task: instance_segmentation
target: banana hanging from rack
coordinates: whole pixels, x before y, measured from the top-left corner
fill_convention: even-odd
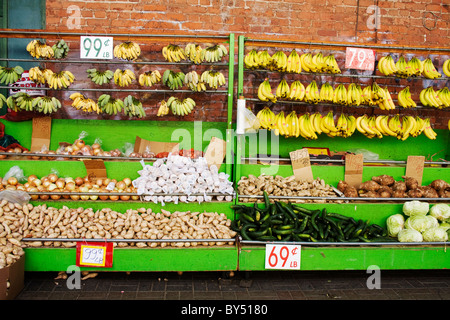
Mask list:
[[[55,59],[62,59],[66,58],[69,52],[69,47],[67,43],[62,39],[52,46],[52,49],[54,53],[54,55],[53,55]]]
[[[20,79],[24,71],[22,67],[18,66],[12,67],[6,67],[0,66],[0,83],[8,85],[14,83]]]
[[[314,80],[306,86],[305,91],[305,96],[304,101],[309,103],[316,104],[320,102],[320,89],[319,89],[315,80]]]
[[[203,60],[202,59],[202,48],[199,44],[189,43],[187,44],[186,45],[184,51],[185,57],[192,62],[196,64],[200,64]]]
[[[282,79],[278,86],[277,86],[275,95],[277,99],[282,98],[284,99],[289,97],[290,93],[290,87],[285,79]]]
[[[41,84],[45,84],[46,80],[44,75],[45,73],[45,69],[37,66],[38,67],[33,67],[29,69],[29,77],[33,82]]]
[[[171,110],[174,115],[179,116],[185,116],[191,113],[196,105],[195,101],[191,98],[180,99],[176,97],[172,96],[166,102],[168,108]]]
[[[75,79],[75,78],[71,71],[65,70],[55,73],[47,69],[44,73],[43,72],[46,81],[50,88],[55,89],[60,89],[67,88],[72,84]]]
[[[97,105],[98,105],[102,113],[104,113],[110,115],[116,115],[121,112],[124,108],[124,102],[120,99],[111,97],[111,96],[107,94],[104,94],[100,95],[97,101]]]
[[[281,51],[277,51],[272,55],[271,59],[271,63],[268,67],[269,71],[270,70],[281,72],[286,72],[288,58],[285,52]]]
[[[72,102],[71,106],[76,109],[85,112],[90,113],[94,112],[98,114],[100,114],[101,110],[98,105],[97,102],[92,99],[86,97],[80,93],[76,92],[71,94],[69,98],[73,101]]]
[[[290,53],[287,58],[286,68],[286,72],[293,73],[301,73],[302,70],[300,57],[296,50],[294,48]]]
[[[450,77],[450,59],[448,59],[444,61],[442,68],[442,70],[445,76]]]
[[[161,81],[161,75],[159,71],[158,70],[154,70],[152,71],[148,71],[143,73],[139,75],[138,79],[139,85],[143,86],[150,87],[157,83]]]
[[[33,105],[33,109],[38,112],[44,113],[45,114],[49,114],[53,113],[57,111],[61,108],[62,105],[60,101],[55,97],[44,96],[41,96],[34,98],[32,103]]]
[[[448,102],[449,101],[445,98],[449,96],[446,93],[449,89],[441,91],[441,95],[440,95],[434,90],[432,86],[429,86],[421,91],[419,95],[419,99],[420,99],[422,105],[426,107],[431,107],[439,109],[442,109],[446,107],[446,102]],[[444,101],[440,99],[444,97]]]
[[[40,40],[32,40],[27,44],[26,49],[30,54],[33,58],[39,59],[43,58],[44,59],[50,59],[54,57],[54,52],[51,46],[50,46],[46,44]]]
[[[258,68],[261,67],[260,59],[259,57],[260,55],[258,51],[254,49],[251,49],[244,57],[244,64],[245,68],[253,70]]]
[[[136,118],[144,118],[146,114],[143,108],[142,102],[138,100],[138,99],[131,95],[128,95],[123,101],[123,108],[124,114],[130,117],[131,118],[135,117]]]
[[[276,96],[272,93],[272,89],[269,81],[267,77],[259,86],[258,89],[258,98],[262,101],[270,101],[274,103],[278,100],[277,99]]]
[[[117,68],[119,69],[116,69],[113,76],[114,82],[117,85],[121,87],[125,87],[131,85],[131,84],[136,78],[135,74],[129,69],[122,69],[124,70]]]
[[[195,92],[207,91],[206,84],[204,81],[199,78],[201,78],[199,74],[194,70],[185,74],[184,80],[184,84],[190,89]]]
[[[218,89],[218,87],[223,86],[226,84],[226,80],[224,76],[220,71],[206,70],[201,74],[200,78],[200,82],[204,82],[202,83],[208,84],[209,88],[214,89]]]
[[[185,75],[182,71],[178,72],[167,69],[163,74],[161,80],[162,84],[168,87],[173,90],[175,90],[183,87],[184,83]]]
[[[305,87],[299,80],[294,80],[291,84],[289,90],[289,96],[286,98],[289,100],[297,101],[301,101],[304,99],[305,95],[306,88]]]
[[[397,73],[398,69],[394,60],[392,56],[391,55],[387,55],[380,58],[377,65],[380,72],[386,76],[389,76],[394,75]]]
[[[87,71],[88,76],[91,80],[91,81],[98,85],[109,84],[114,77],[114,73],[110,70],[100,71],[94,68],[93,68],[85,70]]]
[[[113,53],[116,58],[130,61],[133,60],[137,60],[141,54],[141,50],[140,45],[132,41],[126,41],[115,46],[113,50]]]
[[[222,60],[228,53],[228,49],[223,44],[219,44],[217,45],[213,45],[202,49],[201,53],[201,57],[202,61],[209,62],[218,62]]]
[[[160,103],[160,107],[158,108],[157,115],[159,117],[164,116],[170,113],[170,108],[168,106],[166,101],[164,100],[163,99]]]
[[[417,106],[417,105],[413,99],[412,99],[410,90],[409,86],[407,86],[399,92],[397,98],[399,106],[403,107],[404,108],[413,108]]]
[[[326,83],[323,83],[320,89],[320,98],[321,102],[327,103],[331,103],[333,102],[334,94],[334,90],[330,83],[328,82],[324,82]]]
[[[429,79],[434,79],[439,78],[443,75],[442,74],[438,72],[430,58],[428,58],[423,61],[423,76]]]

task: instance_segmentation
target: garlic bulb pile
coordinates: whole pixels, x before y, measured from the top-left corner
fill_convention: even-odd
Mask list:
[[[228,174],[221,172],[219,174],[217,166],[213,165],[209,167],[205,158],[201,157],[194,159],[177,155],[169,154],[168,159],[158,159],[152,165],[148,165],[141,161],[143,169],[138,171],[139,177],[133,181],[133,185],[143,200],[163,204],[167,202],[198,202],[198,203],[211,201],[214,197],[219,201],[232,201],[234,192],[233,186]],[[213,196],[208,195],[211,193],[219,193],[224,195]]]

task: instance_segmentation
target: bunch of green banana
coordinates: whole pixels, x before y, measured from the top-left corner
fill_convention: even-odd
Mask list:
[[[171,62],[179,62],[183,60],[186,60],[186,57],[185,52],[180,46],[172,44],[163,47],[162,50],[162,54],[166,61]]]
[[[269,70],[282,72],[286,72],[287,65],[287,61],[288,59],[286,54],[282,51],[277,51],[272,55],[271,59],[271,63],[268,67]]]
[[[333,102],[334,104],[345,105],[347,104],[347,90],[344,84],[339,84],[334,91]]]
[[[399,92],[397,98],[399,106],[403,107],[404,108],[412,108],[417,106],[417,105],[412,98],[409,86],[407,86]]]
[[[377,65],[380,72],[386,76],[389,76],[394,75],[397,73],[398,69],[394,60],[391,55],[387,55],[380,58]]]
[[[117,85],[122,87],[129,86],[136,77],[134,73],[129,69],[123,69],[125,70],[120,69],[116,69],[113,76],[114,82]]]
[[[223,74],[219,71],[205,70],[202,74],[200,78],[200,82],[203,82],[207,84],[212,89],[216,89],[220,86],[222,86],[226,84],[226,80]]]
[[[259,54],[258,50],[252,49],[244,56],[244,66],[248,69],[256,69],[260,67],[261,66]]]
[[[430,79],[434,79],[439,78],[443,75],[437,71],[431,59],[429,58],[428,58],[423,61],[423,74],[426,78]]]
[[[100,115],[101,110],[98,105],[93,99],[87,98],[79,92],[76,92],[71,94],[69,98],[73,101],[72,103],[72,107],[78,110],[80,110],[84,112],[89,112],[87,113],[95,112]]]
[[[131,41],[127,41],[122,43],[115,46],[113,50],[113,53],[115,57],[120,59],[127,60],[137,60],[141,53],[141,49],[139,45],[136,43]]]
[[[192,62],[196,64],[200,64],[203,60],[202,59],[202,48],[199,44],[189,43],[187,44],[186,45],[184,51],[186,57]]]
[[[326,72],[336,74],[340,74],[341,72],[341,71],[337,62],[333,54],[330,54],[324,58],[324,61],[326,65],[324,72]]]
[[[14,100],[12,105],[12,109],[10,108],[11,110],[18,111],[34,111],[34,106],[33,101],[34,99],[35,98],[24,92],[18,92],[11,97],[13,98],[9,101]]]
[[[290,94],[290,87],[285,79],[282,79],[278,85],[276,91],[275,96],[277,99],[280,98],[288,98]]]
[[[37,59],[43,58],[46,59],[50,59],[54,57],[54,52],[51,46],[47,45],[43,42],[40,40],[32,40],[27,44],[26,49],[30,54],[33,57]]]
[[[431,107],[439,109],[441,109],[445,108],[449,106],[450,98],[448,94],[448,89],[435,91],[432,86],[429,86],[421,91],[419,97],[420,100],[423,106],[427,107]],[[440,93],[439,95],[439,91],[441,91]]]
[[[58,89],[67,88],[72,84],[75,79],[74,75],[69,71],[68,70],[64,70],[56,73],[54,73],[47,69],[47,70],[44,74],[46,81],[50,88],[54,89]]]
[[[361,84],[352,83],[348,86],[347,91],[347,105],[350,106],[360,106],[362,103],[362,89],[360,85]]]
[[[418,58],[414,57],[412,57],[407,63],[408,69],[409,67],[409,72],[413,77],[417,77],[421,76],[423,71],[424,71],[424,66],[422,62]]]
[[[166,101],[164,100],[162,100],[158,109],[157,114],[158,117],[167,115],[169,113],[170,109],[168,106]]]
[[[267,77],[259,86],[258,89],[258,98],[262,101],[270,101],[274,103],[277,101],[276,96],[272,93],[272,89],[269,81]]]
[[[141,101],[140,101],[131,95],[128,95],[123,101],[124,110],[124,114],[130,117],[144,118],[146,114],[143,108]]]
[[[54,58],[57,59],[62,59],[66,58],[69,52],[69,47],[67,43],[62,39],[52,46],[52,49],[54,53]]]
[[[167,69],[163,74],[161,80],[163,84],[173,90],[175,90],[183,87],[185,75],[183,72],[177,72]]]
[[[20,109],[17,105],[15,101],[15,99],[13,95],[10,95],[6,100],[6,104],[7,106],[11,111],[18,112],[20,111]]]
[[[222,60],[228,53],[228,51],[224,44],[217,44],[219,45],[214,45],[203,49],[201,53],[201,57],[202,61],[211,62],[217,62]]]
[[[18,66],[12,67],[6,67],[0,66],[0,83],[8,85],[14,83],[21,78],[21,76],[23,72],[24,71],[22,67]]]
[[[407,78],[411,76],[412,74],[411,70],[412,71],[405,58],[403,57],[405,56],[400,56],[396,64],[397,71],[395,73],[396,76],[402,78]]]
[[[443,73],[448,77],[450,77],[450,59],[448,59],[444,61],[442,69],[443,69]]]
[[[296,50],[294,48],[290,53],[287,58],[286,71],[286,72],[293,73],[301,73],[302,69],[300,58],[300,57]]]
[[[114,77],[114,73],[110,70],[100,71],[94,68],[90,68],[92,69],[87,69],[86,71],[88,74],[88,78],[90,78],[92,82],[93,82],[98,85],[109,84],[110,82]]]
[[[102,94],[98,99],[97,104],[99,107],[102,113],[105,113],[111,115],[115,115],[120,112],[121,112],[124,107],[124,103],[121,99],[112,97],[108,94]]]
[[[157,70],[153,70],[155,71],[148,71],[143,73],[139,75],[138,81],[141,86],[145,86],[150,87],[157,83],[161,81],[161,75],[159,71]]]
[[[4,107],[3,106],[6,104],[6,100],[7,100],[5,96],[4,95],[0,93],[0,109]]]
[[[331,86],[329,82],[326,82],[322,84],[319,94],[321,102],[330,103],[334,102],[333,101],[334,95],[334,90],[332,86]]]
[[[36,83],[45,84],[46,80],[45,79],[45,69],[38,66],[37,66],[29,69],[29,79]]]
[[[44,96],[40,96],[33,99],[32,106],[35,111],[40,112],[46,114],[50,114],[57,111],[57,110],[61,108],[62,105],[60,101],[55,97]],[[16,98],[16,102],[18,103],[18,101]]]
[[[189,97],[182,100],[176,97],[172,96],[167,101],[167,105],[170,109],[174,115],[183,116],[187,115],[191,113],[196,104],[194,100],[190,98]]]
[[[286,98],[289,100],[297,101],[301,101],[304,99],[305,93],[306,90],[304,86],[299,80],[296,80],[292,82],[289,90],[289,96]]]
[[[305,96],[304,101],[309,103],[316,104],[319,102],[320,102],[320,91],[315,80],[314,79],[311,83],[306,86],[305,91]]]
[[[197,92],[205,91],[206,90],[206,86],[205,82],[201,81],[200,78],[199,74],[194,70],[185,74],[184,80],[184,84],[186,84],[192,91]]]

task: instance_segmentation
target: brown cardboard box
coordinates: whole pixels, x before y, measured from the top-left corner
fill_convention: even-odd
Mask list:
[[[21,292],[24,287],[24,273],[25,259],[25,255],[22,255],[22,257],[9,267],[4,268],[0,269],[0,300],[13,300]],[[7,283],[9,280],[9,288],[7,288]]]

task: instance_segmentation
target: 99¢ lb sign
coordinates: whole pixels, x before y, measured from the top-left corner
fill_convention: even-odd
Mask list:
[[[102,243],[100,242],[77,242],[76,251],[76,265],[80,267],[112,267],[113,253],[113,243],[109,242]]]
[[[373,71],[375,67],[375,55],[374,50],[369,49],[355,48],[351,48],[347,47],[346,50],[345,68],[350,69],[369,70]]]
[[[271,244],[267,244],[265,251],[265,269],[281,269],[300,270],[301,245],[293,245]]]
[[[85,36],[80,36],[80,59],[113,59],[113,37],[107,37]]]

